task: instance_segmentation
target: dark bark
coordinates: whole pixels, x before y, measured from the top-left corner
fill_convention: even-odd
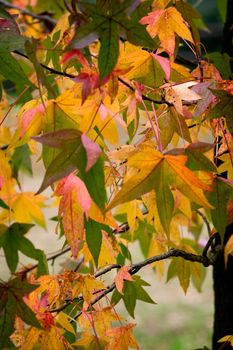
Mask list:
[[[229,335],[233,335],[233,257],[229,255],[228,263],[225,268],[224,256],[224,252],[222,249],[219,253],[213,268],[214,288],[215,301],[214,302],[215,311],[214,320],[214,324],[213,345],[212,350],[232,350],[230,343],[218,343],[218,340],[224,336]],[[233,232],[233,223],[227,227],[225,235],[225,239],[224,246]]]
[[[233,257],[229,255],[227,266],[225,266],[224,257],[224,247],[230,237],[233,233],[233,222],[227,226],[224,239],[222,251],[220,251],[213,267],[214,293],[214,306],[215,310],[214,321],[214,326],[212,350],[232,350],[233,348],[229,342],[225,343],[218,343],[218,340],[227,335],[233,335]],[[233,0],[228,0],[227,5],[226,21],[225,22],[223,31],[222,48],[222,53],[227,53],[233,59]],[[221,174],[223,177],[227,177],[227,173]],[[231,61],[231,67],[233,70],[233,61]],[[220,164],[217,159],[216,165],[219,166]],[[220,243],[220,241],[216,243]]]

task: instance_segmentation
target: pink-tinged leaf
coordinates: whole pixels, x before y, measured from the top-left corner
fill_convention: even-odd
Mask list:
[[[72,254],[76,259],[82,243],[84,239],[84,212],[87,217],[92,203],[91,198],[87,190],[85,185],[82,180],[73,174],[71,174],[59,182],[55,192],[58,195],[62,196],[59,207],[59,216],[62,217],[62,221],[64,229],[64,233],[69,244],[71,248]]]
[[[202,97],[203,98],[199,101],[198,102],[196,107],[194,111],[194,116],[197,117],[201,116],[204,112],[208,112],[208,108],[213,102],[213,104],[216,103],[217,99],[218,98],[214,95],[213,94],[209,88],[213,87],[213,82],[202,82],[204,83],[199,83],[192,87],[191,89]]]
[[[72,48],[76,49],[80,49],[84,48],[89,45],[93,42],[98,39],[98,33],[96,32],[90,32],[85,36],[79,39],[79,38],[74,37],[71,42],[70,45]]]
[[[130,273],[129,274],[130,267],[126,266],[123,266],[119,271],[115,279],[116,287],[118,291],[118,292],[122,294],[123,289],[124,285],[124,280],[133,281],[133,279]]]
[[[87,157],[87,164],[85,170],[87,172],[89,171],[91,167],[95,164],[101,153],[101,150],[99,146],[88,137],[84,134],[82,134],[81,139],[83,145],[86,151]]]
[[[77,142],[81,135],[81,134],[78,130],[72,129],[64,129],[53,132],[47,133],[46,133],[41,136],[35,136],[31,138],[34,140],[50,147],[59,148],[64,148],[64,146]]]
[[[0,191],[2,189],[4,182],[4,178],[1,174],[0,176]]]
[[[83,54],[82,54],[80,50],[76,49],[74,49],[69,52],[64,54],[63,53],[62,59],[60,61],[61,65],[63,63],[69,62],[71,59],[76,58],[78,59],[81,64],[85,67],[89,67],[89,64],[87,60]]]
[[[170,78],[170,71],[171,73],[170,65],[170,61],[168,59],[156,54],[152,53],[151,55],[158,61],[162,68],[165,74],[166,79],[169,80]]]
[[[86,187],[86,186],[82,180],[78,177],[73,174],[71,174],[59,182],[58,187],[57,185],[56,193],[61,195],[64,196],[68,195],[72,191],[76,193],[78,203],[79,203],[82,209],[85,213],[87,217],[92,204],[92,200]]]
[[[22,118],[21,126],[20,137],[22,138],[25,134],[27,130],[28,127],[37,113],[39,113],[43,115],[45,113],[45,109],[43,104],[41,103],[35,107],[25,112]]]
[[[88,97],[88,96],[92,94],[93,90],[97,88],[99,85],[99,77],[97,71],[95,71],[89,68],[88,69],[84,68],[80,73],[74,80],[78,83],[82,83],[82,105]]]
[[[82,209],[77,200],[77,195],[76,191],[71,191],[62,197],[60,202],[59,209],[59,214],[62,218],[63,227],[65,236],[69,245],[70,245],[72,254],[74,258],[77,258],[82,243],[84,239],[84,217]]]

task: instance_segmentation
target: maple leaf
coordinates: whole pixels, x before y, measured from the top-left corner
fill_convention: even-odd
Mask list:
[[[35,196],[35,194],[31,192],[25,192],[17,194],[16,194],[12,204],[13,215],[15,220],[20,223],[29,223],[36,222],[36,223],[44,228],[46,228],[45,219],[43,214],[41,210],[41,208],[45,199],[45,197],[41,195],[39,195]]]
[[[144,149],[131,157],[128,161],[128,166],[139,170],[137,173],[131,177],[127,179],[122,188],[115,196],[107,208],[108,210],[122,203],[130,201],[150,191],[155,190],[157,195],[156,197],[160,218],[163,226],[168,232],[170,222],[173,214],[174,202],[170,187],[173,186],[182,192],[191,200],[205,207],[211,207],[204,195],[202,190],[211,191],[211,187],[203,182],[189,169],[184,165],[187,161],[187,156],[162,155],[160,152],[146,146]]]
[[[116,289],[117,287],[118,292],[122,294],[122,292],[124,285],[124,280],[129,281],[133,281],[133,277],[131,276],[129,272],[130,268],[129,266],[124,266],[122,267],[121,267],[116,276],[115,280],[116,284]]]
[[[168,81],[170,77],[170,65],[169,60],[157,54],[144,51],[135,46],[130,44],[126,44],[124,49],[120,57],[119,64],[126,62],[129,66],[128,71],[125,76],[130,79],[135,79],[141,83],[154,88],[162,85],[165,77]]]
[[[87,190],[85,185],[82,180],[73,174],[70,174],[69,176],[59,182],[55,193],[62,196],[59,206],[59,216],[61,216],[64,229],[64,233],[69,244],[73,255],[76,258],[80,249],[81,244],[84,238],[84,212],[88,216],[92,201],[90,196]]]
[[[113,1],[105,2],[104,5],[97,2],[96,4],[89,4],[83,3],[79,6],[86,16],[87,23],[80,27],[79,27],[69,45],[68,48],[75,49],[79,49],[83,48],[99,38],[101,43],[98,60],[98,64],[100,75],[100,80],[103,80],[114,68],[117,62],[119,51],[119,41],[120,35],[126,36],[129,42],[140,45],[144,45],[150,48],[154,48],[155,44],[154,42],[145,29],[138,21],[137,8],[141,7],[137,1],[132,7],[132,0],[126,1]]]
[[[116,350],[120,349],[122,350],[126,350],[130,347],[134,349],[139,349],[137,342],[132,333],[132,329],[136,326],[133,324],[129,324],[120,327],[116,327],[108,330],[106,334],[111,338],[110,343],[108,347],[108,350]]]
[[[179,11],[174,7],[170,7],[166,9],[159,9],[155,11],[148,14],[148,16],[143,17],[140,21],[141,24],[148,24],[147,28],[152,37],[158,36],[160,40],[162,48],[166,51],[172,58],[174,54],[175,44],[175,33],[182,38],[189,41],[193,43],[192,35],[186,23],[182,17]]]
[[[0,307],[0,344],[1,348],[5,348],[7,345],[11,344],[9,337],[14,330],[14,326],[16,315],[20,317],[24,322],[28,324],[41,329],[42,328],[40,324],[32,310],[24,302],[23,298],[26,294],[31,292],[37,288],[37,285],[28,284],[27,282],[22,281],[18,278],[14,278],[6,283],[0,283],[0,294],[1,298]]]
[[[16,270],[18,264],[19,256],[19,251],[30,258],[38,260],[38,265],[37,276],[47,273],[48,271],[47,263],[44,252],[40,250],[35,248],[31,241],[27,239],[24,235],[28,232],[33,225],[28,224],[15,223],[8,227],[4,225],[0,224],[0,247],[3,248],[8,266],[12,273]]]
[[[88,176],[87,173],[91,174],[90,170],[96,163],[98,159],[101,152],[100,147],[84,134],[81,134],[78,130],[72,129],[63,129],[51,133],[47,133],[40,136],[33,137],[33,139],[43,144],[44,145],[60,149],[62,149],[55,157],[49,165],[46,172],[45,176],[38,193],[43,191],[47,187],[57,181],[73,172],[73,171],[78,169],[86,174],[84,177],[84,182]]]
[[[95,277],[88,274],[86,275],[79,275],[78,279],[77,279],[74,287],[72,292],[73,296],[73,297],[77,297],[81,294],[88,305],[89,304],[90,304],[93,299],[94,295],[97,295],[96,291],[97,292],[106,289],[105,285],[102,281],[98,281]]]

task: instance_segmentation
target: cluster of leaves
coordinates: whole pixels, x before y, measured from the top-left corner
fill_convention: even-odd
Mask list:
[[[134,325],[126,322],[115,310],[115,305],[122,299],[129,314],[133,317],[137,300],[155,303],[144,289],[148,284],[134,273],[149,263],[160,278],[167,273],[167,280],[177,276],[183,289],[187,291],[191,279],[199,291],[205,275],[203,266],[194,260],[202,250],[203,216],[223,236],[229,219],[233,187],[232,160],[233,156],[232,123],[233,85],[230,79],[230,63],[227,54],[222,55],[222,64],[218,70],[214,64],[220,54],[202,59],[199,30],[202,23],[200,15],[189,3],[182,0],[128,0],[64,1],[64,9],[56,8],[55,2],[37,0],[33,15],[26,9],[19,10],[17,5],[10,10],[0,7],[0,70],[1,92],[0,151],[0,245],[3,249],[6,263],[12,275],[9,281],[0,283],[0,348],[41,349],[139,349],[132,332]],[[46,228],[42,207],[47,205],[49,197],[55,197],[57,229],[65,240],[65,251],[70,250],[76,271],[65,270],[55,275],[49,274],[48,261],[43,251],[37,249],[26,235],[36,225]],[[33,176],[31,161],[36,158],[43,161],[45,172],[42,184],[32,191],[25,191],[21,173]],[[134,266],[130,247],[135,241],[139,242],[145,262]],[[186,259],[173,257],[166,271],[164,261],[170,249],[184,251]],[[188,46],[194,59],[185,65],[180,64],[180,50]],[[37,261],[36,265],[25,266],[19,269],[19,252]],[[108,285],[103,276],[112,269],[118,269],[113,283]],[[51,10],[57,15],[57,21],[41,13]],[[231,242],[226,249],[226,261],[233,250]],[[217,169],[214,160],[217,155],[222,165]],[[47,187],[52,188],[47,197],[41,194]],[[222,178],[221,173],[228,171],[228,179]],[[110,291],[114,291],[110,300],[106,297]]]

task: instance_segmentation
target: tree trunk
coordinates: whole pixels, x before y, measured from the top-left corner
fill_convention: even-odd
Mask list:
[[[223,350],[232,350],[230,343],[222,344],[224,343],[218,343],[218,340],[224,336],[229,335],[233,335],[233,257],[229,255],[228,263],[225,268],[224,256],[224,252],[220,251],[218,256],[213,268],[214,288],[215,301],[214,302],[215,309],[214,322],[213,345],[212,350],[220,350],[220,348]],[[224,245],[232,234],[233,232],[233,223],[227,227],[225,235],[225,240]]]
[[[229,255],[227,266],[225,266],[224,257],[224,249],[218,253],[219,254],[213,268],[214,292],[214,304],[215,310],[213,339],[212,350],[233,350],[233,348],[228,341],[226,344],[218,343],[218,340],[227,335],[233,335],[233,257]],[[222,51],[223,53],[227,53],[232,59],[233,55],[233,0],[227,0],[227,8],[226,19],[223,30]],[[223,245],[223,247],[225,246],[229,238],[233,233],[233,222],[226,229]],[[231,61],[231,67],[233,71],[233,61]],[[221,174],[225,177],[228,174]]]

